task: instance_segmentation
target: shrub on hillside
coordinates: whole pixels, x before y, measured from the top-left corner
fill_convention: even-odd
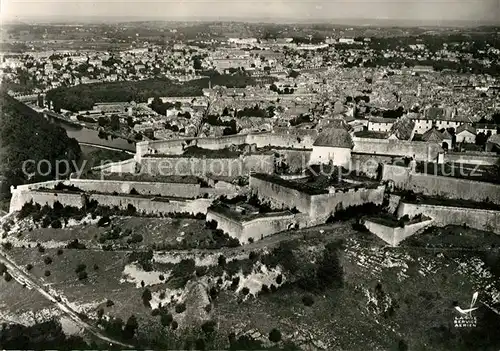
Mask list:
[[[146,288],[143,292],[142,297],[143,302],[145,306],[149,307],[150,306],[150,302],[152,299],[152,295],[150,290]]]
[[[59,256],[63,254],[63,250],[62,249],[58,249],[57,251],[57,255]]]
[[[79,264],[78,264],[75,270],[76,275],[77,274],[81,272],[86,270],[86,268],[87,268],[85,264],[81,263]]]
[[[224,267],[226,264],[226,259],[224,255],[220,255],[218,258],[218,265],[222,267]]]
[[[103,227],[109,225],[111,221],[109,216],[106,215],[106,216],[101,217],[97,223],[98,227]]]
[[[52,273],[48,270],[47,269],[44,273],[44,276],[49,277],[51,274]]]
[[[202,329],[205,334],[210,334],[214,332],[215,331],[216,323],[215,321],[208,321],[202,324]]]
[[[6,250],[11,250],[13,246],[12,243],[8,242],[6,242],[2,244],[2,247]]]
[[[172,321],[171,325],[171,329],[174,330],[176,330],[178,327],[178,322],[174,320],[175,321]]]
[[[52,263],[52,258],[48,256],[47,255],[44,259],[44,263],[47,264],[47,265]]]
[[[62,228],[62,224],[60,220],[58,219],[56,219],[51,222],[51,227],[55,229],[59,229]]]
[[[182,313],[186,310],[186,306],[185,303],[180,303],[182,304],[177,304],[175,308],[175,312],[178,313]]]
[[[273,328],[269,334],[269,340],[274,343],[281,341],[281,333],[278,329],[274,328],[274,330]]]
[[[173,321],[173,317],[172,314],[165,312],[167,311],[162,311],[161,314],[160,320],[161,324],[165,327],[170,325]]]
[[[241,291],[244,296],[248,295],[250,291],[248,287],[243,287]]]
[[[313,305],[314,304],[314,300],[312,296],[310,295],[306,295],[302,297],[302,301],[305,306],[309,306],[308,307]]]
[[[0,275],[5,274],[3,273],[7,272],[7,268],[5,264],[1,263],[0,264]]]
[[[33,268],[33,265],[31,264],[27,264],[26,266],[26,270],[29,271]]]
[[[86,271],[81,271],[77,273],[79,281],[80,280],[84,280],[88,278],[88,275]]]
[[[87,248],[86,247],[84,244],[80,243],[78,239],[75,239],[66,245],[67,250],[68,249],[78,249],[82,250]]]
[[[113,301],[108,299],[106,303],[106,307],[111,307],[115,304],[114,303]]]
[[[5,272],[4,274],[4,278],[6,282],[10,282],[12,279],[12,277],[10,273],[9,272]]]

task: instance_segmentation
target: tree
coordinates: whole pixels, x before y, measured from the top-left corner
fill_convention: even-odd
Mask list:
[[[133,315],[131,315],[128,319],[123,330],[123,337],[128,340],[132,339],[133,338],[138,327],[138,323],[137,318]]]
[[[145,306],[150,306],[150,301],[152,300],[152,296],[151,292],[147,287],[142,294],[142,299]]]
[[[120,119],[118,115],[112,115],[111,118],[110,124],[110,128],[113,130],[119,130],[120,128]]]

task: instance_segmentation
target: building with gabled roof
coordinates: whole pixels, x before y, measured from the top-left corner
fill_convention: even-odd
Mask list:
[[[475,143],[476,137],[476,129],[470,125],[466,124],[459,126],[456,131],[456,143]]]
[[[345,128],[328,128],[320,133],[313,144],[313,149],[311,154],[309,163],[310,165],[319,164],[331,164],[336,166],[349,167],[351,159],[351,151],[354,145],[351,136]]]

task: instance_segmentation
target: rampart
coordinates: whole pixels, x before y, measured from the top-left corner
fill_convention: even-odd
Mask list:
[[[34,189],[26,191],[19,192],[15,202],[11,202],[10,212],[19,211],[25,203],[32,202],[43,206],[46,205],[53,207],[54,203],[58,202],[65,206],[71,206],[79,208],[84,207],[86,197],[89,201],[96,200],[101,206],[116,207],[123,210],[127,210],[131,204],[138,212],[143,214],[164,215],[171,213],[179,213],[186,212],[195,215],[199,213],[206,214],[208,208],[211,204],[213,200],[204,199],[185,200],[149,197],[145,196],[116,195],[108,194],[93,194],[75,193],[39,190]]]
[[[383,165],[382,178],[385,181],[392,180],[397,188],[405,190],[409,190],[426,195],[435,196],[443,196],[448,198],[470,200],[481,202],[486,201],[490,201],[500,205],[500,185],[491,183],[475,181],[471,180],[412,172],[410,168],[392,165]]]
[[[181,157],[143,157],[141,163],[141,173],[153,175],[192,175],[204,177],[210,174],[218,176],[242,176],[247,175],[251,172],[256,172],[270,174],[274,172],[274,154],[255,154],[251,155],[241,156],[237,158]]]
[[[282,147],[303,149],[311,148],[314,141],[317,135],[317,131],[312,131],[308,134],[300,135],[295,135],[287,131],[287,133],[283,132],[278,133],[268,132],[245,134],[240,134],[218,137],[194,138],[138,142],[136,145],[136,161],[140,162],[143,155],[152,154],[181,155],[185,147],[195,145],[201,148],[213,150],[223,149],[233,145],[256,144],[257,148],[268,146]]]
[[[111,194],[115,193],[122,194],[130,194],[132,190],[141,195],[154,195],[166,197],[171,197],[194,198],[200,195],[200,184],[180,183],[143,182],[131,181],[98,180],[90,179],[72,179],[69,181],[64,181],[64,185],[72,185],[80,189],[85,192],[92,192],[107,193]]]
[[[353,137],[354,147],[352,152],[357,153],[390,156],[413,157],[418,161],[432,161],[436,159],[439,152],[443,152],[441,145],[434,143],[411,141],[407,141],[387,139],[379,139],[367,138]]]
[[[481,230],[490,231],[500,235],[500,211],[486,210],[460,207],[442,206],[423,204],[416,204],[401,202],[397,211],[398,218],[407,215],[412,218],[418,214],[422,214],[431,218],[432,218],[437,226],[456,225],[461,225],[465,224],[470,227]]]
[[[262,201],[269,202],[273,208],[280,209],[290,209],[295,208],[299,211],[308,215],[311,219],[312,223],[320,223],[325,221],[330,215],[334,215],[337,210],[349,208],[347,207],[362,205],[366,203],[373,203],[377,205],[381,205],[383,201],[385,190],[385,186],[382,185],[375,188],[340,189],[332,193],[317,194],[313,195],[277,183],[269,180],[264,180],[257,176],[250,176],[250,189],[255,192]]]
[[[267,236],[290,229],[298,224],[296,219],[296,215],[292,214],[277,214],[274,216],[261,217],[246,221],[239,221],[219,212],[209,209],[207,213],[207,221],[215,220],[218,224],[217,228],[222,230],[229,235],[237,239],[242,243],[246,243],[250,240],[259,240]]]
[[[397,246],[400,242],[409,237],[415,234],[419,231],[432,224],[433,220],[432,219],[417,223],[406,225],[403,227],[392,227],[382,224],[376,222],[371,220],[365,220],[364,224],[369,231],[377,236],[389,244],[393,246]]]

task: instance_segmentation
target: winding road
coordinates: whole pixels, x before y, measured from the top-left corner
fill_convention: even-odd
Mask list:
[[[4,263],[8,270],[8,271],[13,278],[21,284],[31,289],[35,289],[37,291],[44,297],[50,301],[69,317],[77,324],[101,340],[110,344],[110,346],[117,345],[126,348],[134,348],[134,346],[129,344],[124,343],[106,336],[96,327],[84,321],[79,315],[79,314],[66,304],[63,301],[59,302],[56,294],[46,290],[36,278],[29,275],[25,271],[9,258],[7,256],[1,249],[0,252],[0,263]]]

